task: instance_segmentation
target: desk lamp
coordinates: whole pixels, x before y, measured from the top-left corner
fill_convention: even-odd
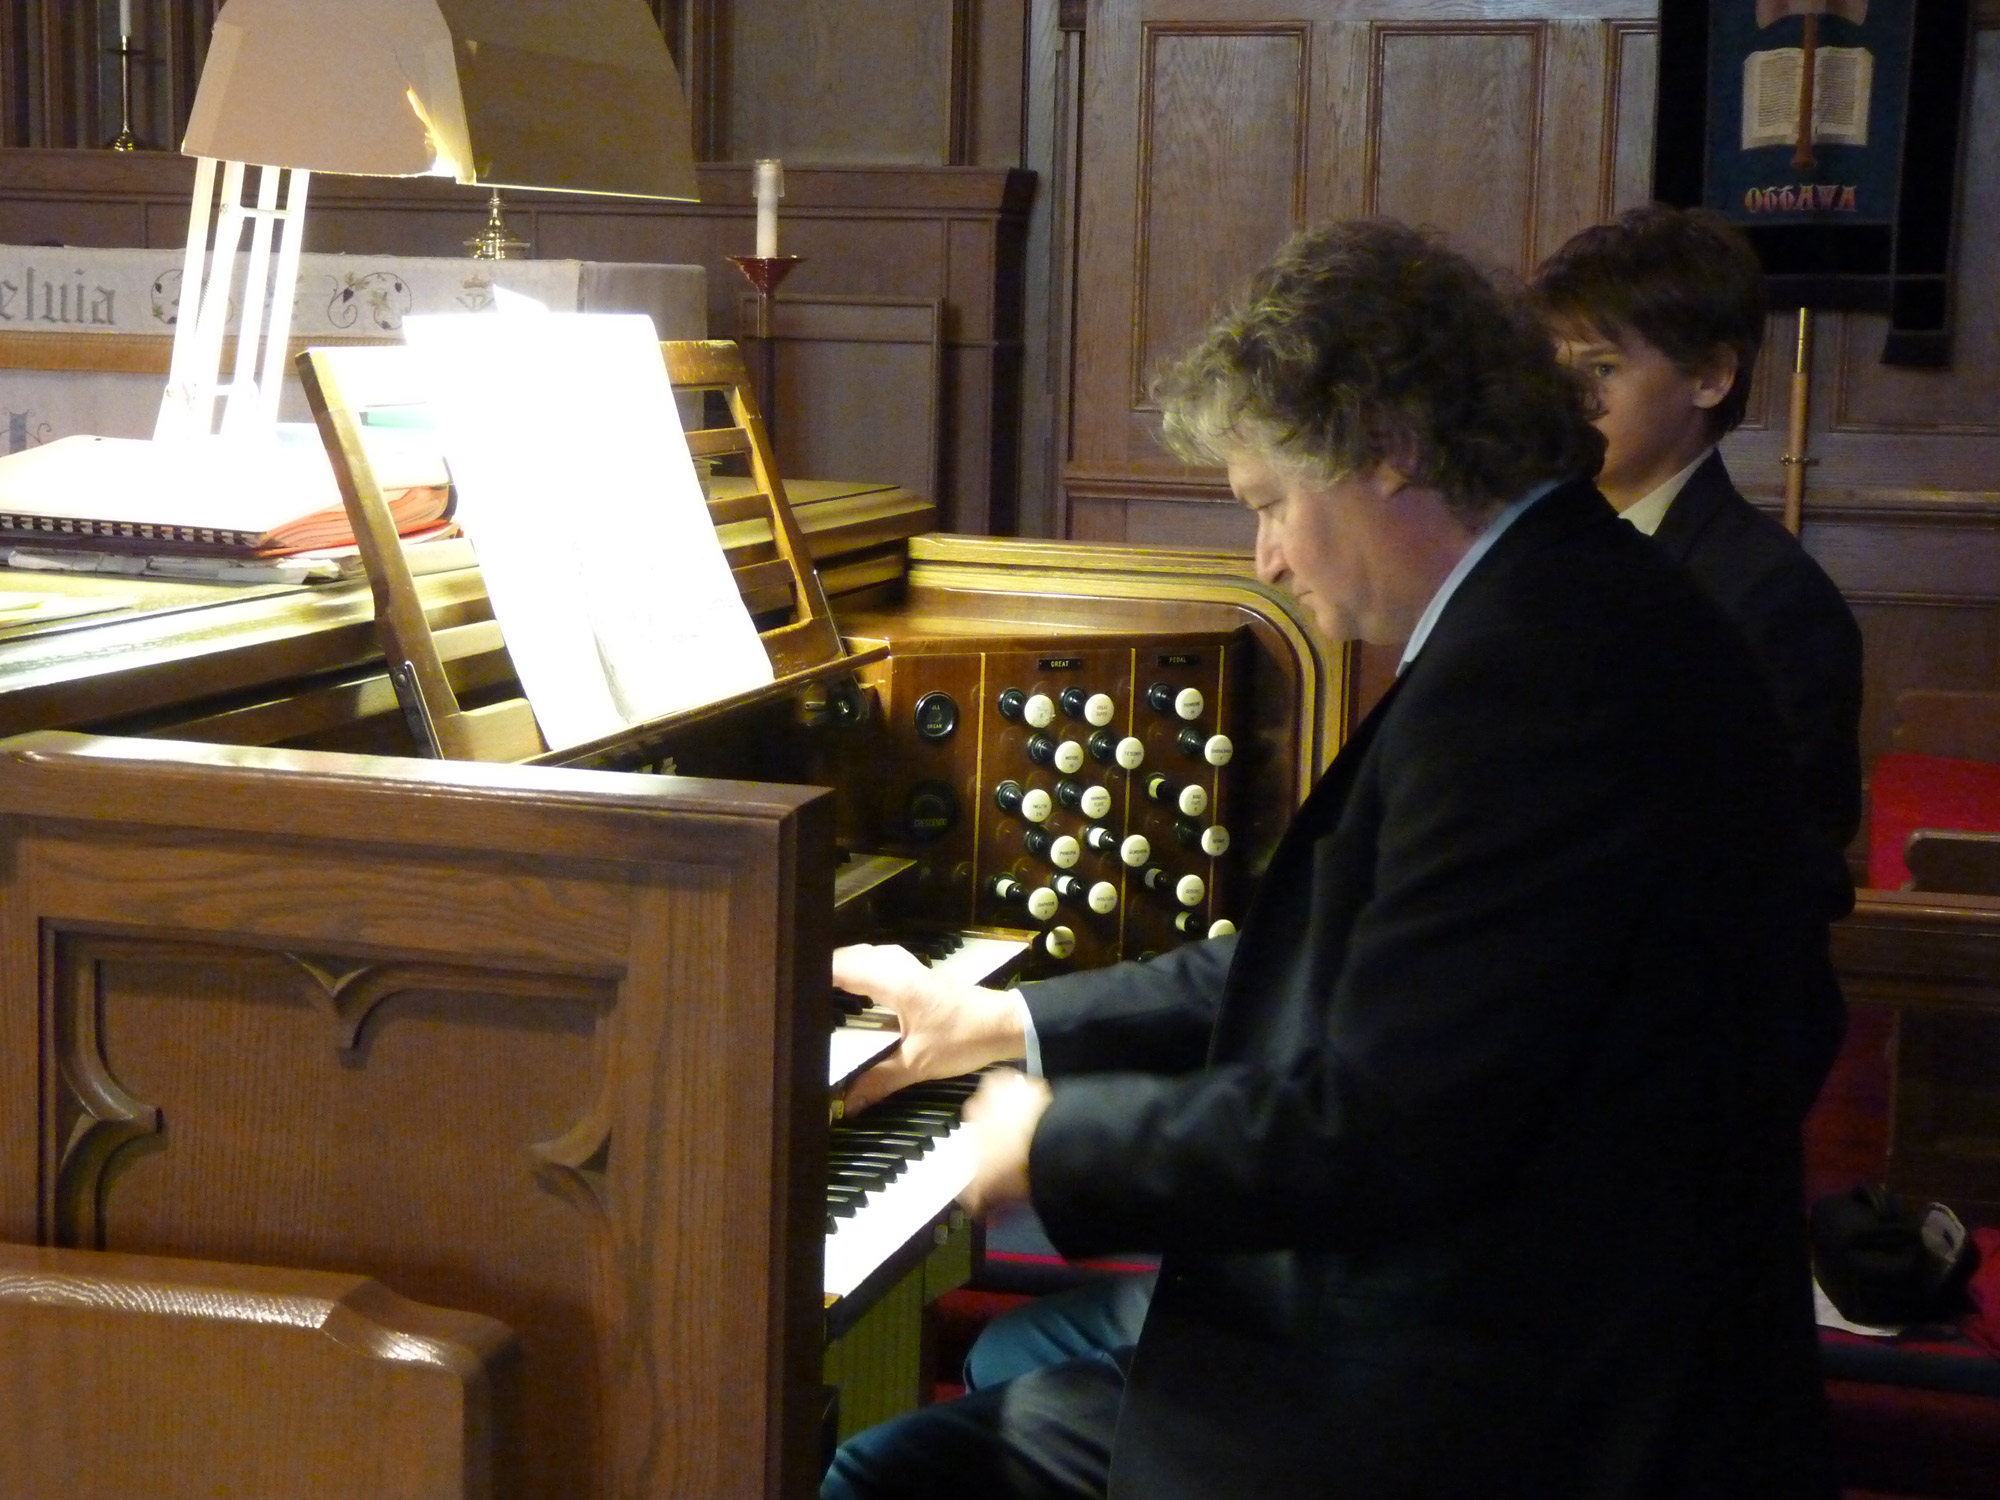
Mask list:
[[[115,491],[136,482],[155,489],[299,480],[273,440],[288,344],[309,179],[313,172],[396,176],[443,175],[465,184],[688,200],[697,199],[686,102],[670,55],[644,0],[250,0],[227,0],[217,18],[182,149],[197,165],[170,370],[152,441],[74,437],[0,460],[0,503],[31,510],[36,496]],[[238,303],[242,315],[230,378],[222,377],[225,330],[244,229],[251,234]],[[307,453],[322,486],[333,483],[316,442]],[[257,185],[245,196],[246,169],[253,165]]]

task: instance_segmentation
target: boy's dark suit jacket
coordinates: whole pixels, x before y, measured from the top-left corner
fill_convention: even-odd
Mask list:
[[[1861,789],[1858,725],[1862,693],[1862,641],[1858,627],[1837,588],[1785,527],[1747,502],[1736,489],[1718,451],[1696,469],[1664,515],[1653,539],[1693,575],[1746,637],[1768,676],[1789,744],[1805,831],[1802,859],[1807,878],[1810,993],[1803,1023],[1801,1070],[1809,1103],[1838,1051],[1845,1009],[1827,950],[1826,925],[1847,914],[1854,900],[1845,851],[1860,825]]]
[[[1799,915],[1782,752],[1767,692],[1739,637],[1682,573],[1579,483],[1531,506],[1464,581],[1420,656],[1326,772],[1275,855],[1239,936],[1028,988],[1053,1097],[1030,1153],[1033,1199],[1056,1244],[1069,1253],[1162,1249],[1162,1277],[1132,1365],[1113,1451],[1112,1494],[1149,1500],[1658,1497],[1830,1497],[1800,1206],[1797,1123],[1785,1077],[1786,981]]]

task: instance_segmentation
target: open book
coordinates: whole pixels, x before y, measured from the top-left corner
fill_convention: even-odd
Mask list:
[[[355,539],[322,447],[283,442],[242,445],[216,440],[178,444],[76,435],[10,455],[0,475],[0,542],[152,553],[265,556],[351,545]],[[449,515],[452,494],[432,439],[428,453],[403,464],[388,502],[399,532],[406,535],[436,528]]]
[[[1866,47],[1817,47],[1815,53],[1811,140],[1817,144],[1866,146],[1874,55]],[[1797,141],[1803,52],[1798,46],[1757,51],[1745,57],[1741,135],[1741,149],[1794,145]]]

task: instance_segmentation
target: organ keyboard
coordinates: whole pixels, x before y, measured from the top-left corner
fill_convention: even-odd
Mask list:
[[[824,1291],[829,1306],[904,1267],[970,1179],[972,1163],[968,1139],[957,1113],[974,1086],[969,1078],[915,1086],[883,1101],[859,1117],[834,1124],[829,1145]]]
[[[906,1090],[855,1118],[839,1120],[832,1128],[828,1156],[824,1294],[828,1307],[883,1285],[921,1254],[969,1179],[971,1165],[956,1109],[973,1090],[970,1080],[950,1080]],[[1030,949],[1029,935],[954,932],[928,935],[910,945],[933,971],[970,984],[1001,984]],[[898,1044],[893,1017],[873,1009],[836,1024],[829,1039],[829,1090],[835,1093]],[[856,1315],[850,1309],[832,1318],[831,1327],[842,1328]]]

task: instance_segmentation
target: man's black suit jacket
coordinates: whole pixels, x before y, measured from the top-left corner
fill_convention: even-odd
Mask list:
[[[1768,692],[1737,631],[1586,484],[1565,485],[1531,506],[1465,579],[1421,654],[1327,770],[1275,855],[1239,936],[1028,988],[1052,1101],[1031,1145],[1032,1198],[1055,1243],[1073,1256],[1116,1249],[1164,1251],[1161,1280],[1133,1362],[1113,1450],[1112,1495],[1157,1499],[1670,1496],[1680,1500],[1829,1496],[1785,1040],[1799,907],[1783,755]]]
[[[1712,452],[1675,496],[1653,538],[1690,573],[1745,635],[1768,678],[1787,737],[1803,820],[1802,863],[1807,880],[1809,1003],[1803,1016],[1800,1067],[1806,1103],[1816,1094],[1838,1050],[1844,1023],[1844,1006],[1827,947],[1826,925],[1847,914],[1854,901],[1845,850],[1858,829],[1861,811],[1861,772],[1857,733],[1862,694],[1862,641],[1858,627],[1837,588],[1785,527],[1747,502],[1736,489],[1719,452]]]

